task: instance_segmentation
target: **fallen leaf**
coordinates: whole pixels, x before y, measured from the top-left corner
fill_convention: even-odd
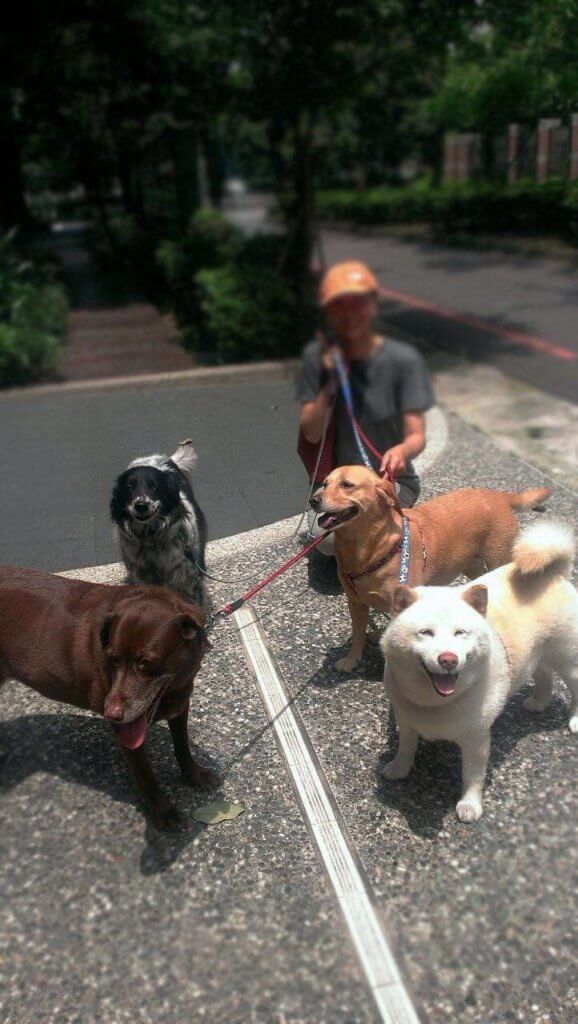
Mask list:
[[[199,807],[194,810],[192,815],[194,819],[209,824],[215,824],[227,820],[232,820],[238,817],[245,809],[245,805],[242,803],[223,801],[216,801],[209,804]]]

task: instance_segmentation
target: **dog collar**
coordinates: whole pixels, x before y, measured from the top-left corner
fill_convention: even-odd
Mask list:
[[[386,554],[384,557],[373,563],[363,571],[355,573],[342,573],[351,589],[356,593],[355,580],[371,574],[386,564],[397,554],[401,551],[400,566],[400,582],[406,582],[408,574],[409,550],[409,523],[406,517],[403,517],[402,524],[402,539],[395,544]],[[401,579],[402,567],[405,574],[404,579]],[[405,564],[404,561],[404,550],[405,552]]]
[[[398,577],[399,583],[407,583],[409,575],[410,545],[410,520],[402,515],[402,538],[389,551],[383,558],[372,564],[366,569],[358,573],[342,573],[352,590],[356,593],[355,580],[375,572],[393,558],[396,554],[400,552],[400,563]],[[420,526],[416,523],[422,542],[424,569],[427,561],[427,555],[423,533]]]

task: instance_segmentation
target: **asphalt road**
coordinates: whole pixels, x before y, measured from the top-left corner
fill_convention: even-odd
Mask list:
[[[466,354],[471,360],[489,363],[513,378],[529,383],[558,397],[575,402],[578,398],[578,266],[567,261],[526,258],[492,252],[472,252],[424,243],[405,242],[383,237],[324,231],[322,236],[326,261],[333,262],[348,259],[361,259],[371,266],[385,290],[403,294],[407,299],[386,296],[381,307],[390,324],[436,347]],[[433,311],[428,305],[439,306],[453,314],[449,318]],[[557,348],[568,350],[569,356],[555,355]],[[519,342],[527,337],[527,344],[513,342],[512,336],[520,335]],[[531,347],[534,343],[546,345],[545,351]]]
[[[378,1020],[360,965],[312,843],[242,653],[241,639],[231,619],[218,625],[195,692],[191,729],[198,751],[222,771],[224,798],[244,801],[247,811],[235,821],[173,837],[156,834],[148,825],[105,729],[96,718],[49,703],[14,683],[2,692],[0,723],[0,841],[3,869],[0,915],[0,1019],[8,1024],[181,1024],[187,1020],[221,1024],[364,1024]],[[330,668],[348,640],[347,612],[331,578],[302,563],[253,603],[339,807],[420,1019],[448,1024],[576,1024],[577,850],[575,835],[578,746],[566,729],[567,694],[558,685],[552,705],[540,716],[527,715],[516,697],[495,728],[484,819],[472,827],[457,822],[453,810],[459,787],[459,757],[448,744],[422,745],[413,774],[405,782],[383,784],[376,771],[393,743],[392,725],[380,681],[380,656],[372,650],[353,677],[337,677]],[[424,475],[425,497],[468,482],[515,489],[543,483],[542,474],[502,452],[459,420],[451,419],[448,448]],[[216,599],[234,596],[295,545],[273,539],[267,527],[262,539],[222,541],[211,551],[211,566],[230,582],[213,586]],[[208,798],[180,787],[166,728],[158,727],[151,737],[152,756],[160,777],[186,811]],[[551,501],[552,513],[575,522],[575,496],[559,489]]]
[[[37,394],[32,391],[0,397],[0,418],[2,437],[2,486],[0,490],[0,561],[52,571],[116,561],[119,555],[107,509],[115,477],[136,457],[158,451],[171,453],[182,438],[191,437],[199,456],[195,491],[208,519],[210,538],[219,538],[269,523],[301,511],[307,498],[308,481],[295,451],[297,408],[293,398],[293,382],[292,377],[282,380],[224,383],[217,386],[184,384]]]
[[[391,325],[434,347],[465,354],[472,360],[491,364],[513,378],[532,384],[558,397],[574,402],[578,401],[578,261],[517,256],[496,251],[479,251],[394,239],[376,230],[337,230],[324,225],[320,231],[321,250],[315,249],[315,261],[328,263],[357,258],[372,267],[385,291],[381,310]],[[277,229],[275,223],[266,221],[269,198],[265,203],[257,196],[250,196],[231,204],[227,212],[247,233]],[[567,349],[570,355],[564,358],[552,353],[555,348]],[[452,314],[448,317],[432,309],[432,305]],[[511,335],[520,334],[516,344]]]

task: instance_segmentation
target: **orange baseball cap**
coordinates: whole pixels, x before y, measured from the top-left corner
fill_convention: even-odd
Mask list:
[[[376,292],[378,287],[376,279],[371,272],[363,263],[355,261],[349,261],[334,265],[324,275],[319,286],[319,302],[322,308],[338,297],[350,294],[364,294]]]

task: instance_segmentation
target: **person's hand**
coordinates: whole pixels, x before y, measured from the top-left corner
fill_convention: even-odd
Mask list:
[[[333,360],[331,354],[331,346],[325,341],[323,340],[321,350],[321,364],[324,371],[330,376],[333,374],[334,368]]]
[[[393,479],[406,470],[407,462],[406,457],[402,445],[397,445],[386,451],[381,461],[380,470],[381,474],[389,473]]]

